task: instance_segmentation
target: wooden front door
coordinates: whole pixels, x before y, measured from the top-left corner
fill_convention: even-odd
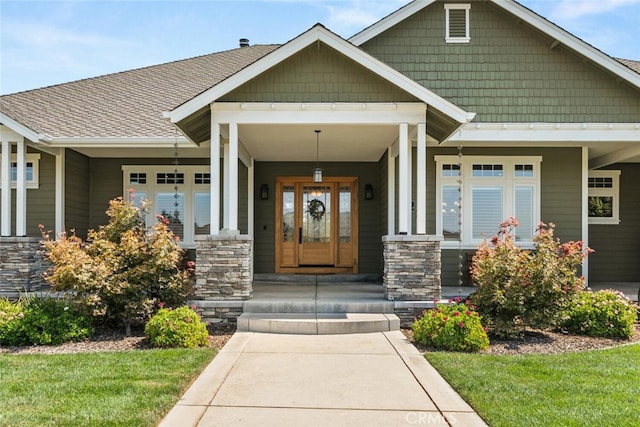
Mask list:
[[[336,177],[324,178],[323,183],[314,183],[310,177],[279,177],[276,183],[276,272],[309,273],[357,272],[357,177]]]

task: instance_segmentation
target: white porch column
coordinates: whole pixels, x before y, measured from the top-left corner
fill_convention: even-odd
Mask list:
[[[211,179],[210,190],[210,235],[215,235],[219,234],[220,228],[220,125],[215,119],[213,112],[212,111],[211,126],[211,134],[210,138],[211,142],[210,153],[210,175]]]
[[[23,139],[17,141],[17,165],[16,188],[16,236],[26,236],[26,155],[26,146]]]
[[[416,200],[416,234],[426,234],[426,123],[419,123],[417,126],[417,169],[416,173],[417,177]]]
[[[11,221],[12,217],[11,194],[11,144],[7,139],[3,138],[1,142],[2,151],[1,166],[1,170],[2,194],[0,205],[1,218],[0,227],[0,236],[6,237],[11,236]]]
[[[409,139],[407,122],[399,124],[399,137],[398,141],[399,153],[399,195],[398,218],[398,234],[411,234],[411,195],[412,191],[411,186],[411,145]]]
[[[229,230],[229,190],[230,183],[229,176],[229,144],[223,144],[223,189],[222,193],[223,197],[222,204],[223,211],[222,226],[223,229]]]
[[[388,220],[387,235],[395,235],[395,186],[396,182],[395,177],[395,156],[391,146],[387,151],[388,155],[387,172],[388,201],[387,212]]]
[[[247,234],[252,237],[254,233],[254,204],[255,192],[254,177],[255,169],[254,171],[255,163],[254,157],[250,159],[250,164],[247,169],[247,178],[248,182],[247,197],[248,197],[247,204],[247,223]]]
[[[55,158],[55,219],[54,217],[55,225],[55,234],[56,236],[65,231],[65,149],[61,148]]]
[[[237,123],[231,122],[229,125],[229,135],[228,154],[225,150],[225,168],[228,164],[228,172],[225,176],[225,190],[229,191],[225,195],[225,212],[228,216],[225,220],[225,228],[231,231],[238,231],[238,162],[239,158],[238,127]]]

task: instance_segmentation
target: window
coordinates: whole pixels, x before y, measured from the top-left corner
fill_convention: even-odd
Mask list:
[[[40,154],[34,153],[26,153],[26,167],[25,171],[26,187],[28,189],[37,189],[39,186],[39,166]],[[11,161],[11,187],[16,189],[17,175],[17,156],[13,153]],[[0,172],[1,170],[1,164],[0,166]]]
[[[156,215],[162,215],[168,220],[170,229],[180,238],[180,242],[186,247],[194,247],[194,234],[209,234],[210,226],[210,173],[208,165],[200,166],[179,166],[177,172],[174,166],[137,166],[127,165],[122,167],[124,175],[124,186],[123,191],[126,195],[131,188],[135,193],[134,203],[138,206],[142,206],[143,201],[146,201],[147,210],[144,215],[145,223],[149,226],[157,222]]]
[[[437,176],[437,206],[442,207],[436,218],[437,233],[444,236],[443,247],[452,246],[461,239],[464,246],[472,248],[485,238],[489,238],[497,233],[499,224],[509,217],[515,216],[521,225],[515,231],[515,241],[526,244],[531,242],[540,218],[539,208],[540,190],[540,171],[541,157],[501,157],[463,156],[461,165],[457,156],[436,156]]]
[[[470,31],[469,20],[471,4],[444,4],[445,14],[445,41],[448,43],[469,43],[470,39]]]
[[[588,185],[588,198],[589,224],[619,224],[619,179],[621,172],[618,170],[599,170],[589,172]]]

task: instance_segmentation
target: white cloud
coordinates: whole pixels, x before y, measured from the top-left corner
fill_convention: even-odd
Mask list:
[[[632,5],[640,4],[640,0],[560,0],[552,12],[555,17],[560,17],[568,19],[574,19],[589,15],[596,15],[614,11],[621,8]]]

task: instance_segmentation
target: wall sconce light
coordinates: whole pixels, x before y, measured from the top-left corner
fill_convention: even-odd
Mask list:
[[[268,200],[269,196],[269,189],[268,184],[262,184],[260,188],[260,198],[263,200]]]
[[[365,200],[372,200],[373,198],[373,188],[371,184],[366,184],[365,186],[364,197],[365,195]]]

